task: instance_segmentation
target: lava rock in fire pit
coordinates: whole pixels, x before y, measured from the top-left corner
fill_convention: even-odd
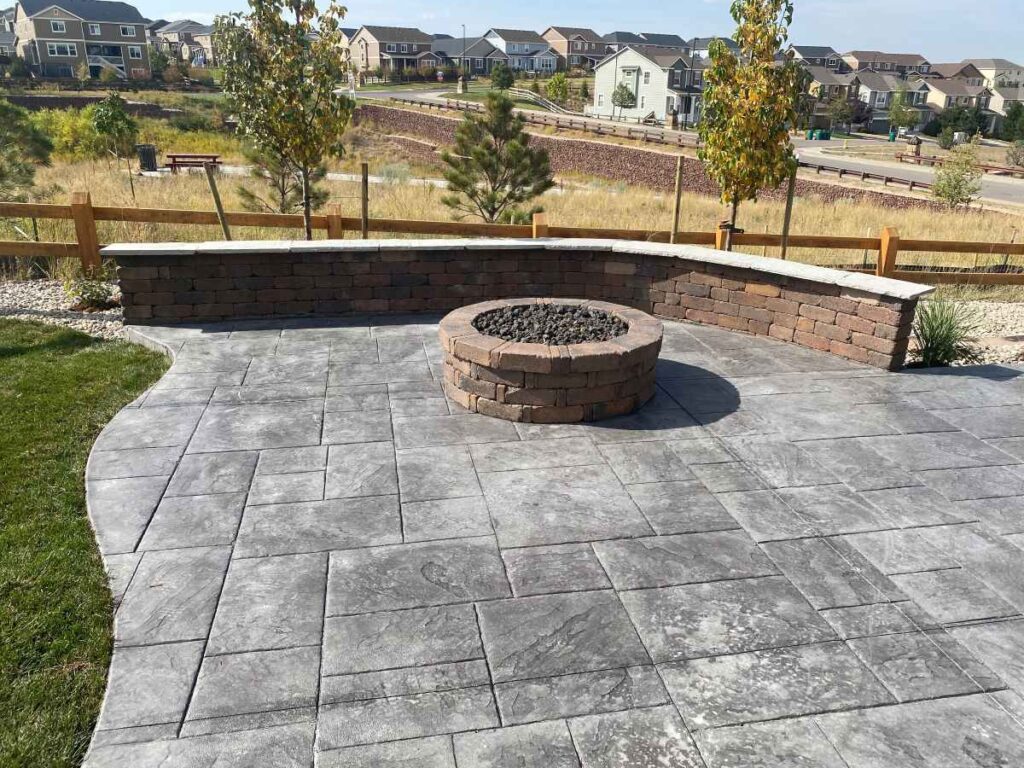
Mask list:
[[[481,333],[508,341],[560,345],[607,341],[627,333],[629,328],[626,322],[606,312],[585,306],[554,304],[531,304],[510,306],[480,314],[473,321],[473,326]]]

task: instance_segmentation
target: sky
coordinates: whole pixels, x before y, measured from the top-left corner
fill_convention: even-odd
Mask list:
[[[920,54],[934,62],[958,61],[965,58],[1005,58],[1024,63],[1024,0],[990,0],[976,5],[959,0],[795,0],[795,13],[790,38],[796,44],[831,46],[841,52],[859,48]],[[673,3],[658,1],[634,4],[613,0],[520,0],[504,3],[428,2],[421,0],[351,0],[345,26],[372,24],[417,27],[429,33],[461,34],[465,23],[468,35],[480,35],[490,27],[533,29],[540,32],[552,25],[589,27],[601,34],[616,30],[676,33],[686,38],[731,34],[735,26],[729,14],[730,0],[685,0]],[[190,18],[208,24],[216,14],[246,9],[244,0],[135,0],[141,12],[149,18]]]

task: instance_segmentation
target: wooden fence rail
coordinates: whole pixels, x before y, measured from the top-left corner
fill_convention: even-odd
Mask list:
[[[862,265],[845,268],[906,280],[935,284],[952,283],[991,285],[1024,285],[1024,274],[1006,271],[1011,256],[1024,256],[1024,243],[1002,243],[901,239],[896,229],[887,227],[876,237],[858,237],[791,234],[788,239],[788,248],[844,250],[863,254]],[[532,224],[517,225],[392,219],[341,216],[337,208],[329,208],[329,213],[312,216],[312,229],[326,232],[329,238],[365,237],[367,233],[461,237],[529,238],[542,237],[614,239],[724,247],[724,231],[682,231],[550,226],[545,214],[537,214]],[[0,218],[69,220],[74,224],[76,242],[38,242],[12,241],[0,242],[0,258],[78,258],[87,272],[100,264],[102,246],[97,233],[97,222],[123,222],[177,225],[217,226],[220,222],[216,212],[210,211],[93,206],[87,192],[75,192],[70,205],[0,202]],[[1004,271],[961,271],[899,268],[897,262],[900,252],[916,252],[995,255],[1002,258]],[[302,229],[302,215],[227,211],[224,216],[229,226],[288,229]],[[731,240],[734,246],[782,248],[782,234],[735,232]],[[873,265],[866,257],[869,253],[876,254]]]

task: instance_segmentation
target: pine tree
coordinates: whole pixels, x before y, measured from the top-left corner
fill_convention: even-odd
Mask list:
[[[494,66],[491,72],[491,83],[493,88],[504,91],[514,87],[515,79],[513,72],[502,62],[497,62]]]
[[[441,199],[457,216],[474,215],[489,223],[521,217],[539,210],[536,206],[525,212],[519,208],[554,186],[547,151],[530,146],[524,119],[514,112],[512,100],[501,94],[492,92],[487,95],[485,114],[467,112],[456,131],[454,149],[442,152],[442,159],[448,166],[444,174],[450,192]]]
[[[792,0],[734,0],[730,11],[737,24],[735,38],[740,52],[739,59],[718,39],[710,45],[711,67],[705,71],[702,119],[699,128],[701,143],[699,154],[709,175],[721,188],[723,202],[731,205],[728,248],[741,201],[756,200],[759,190],[778,187],[796,169],[796,161],[788,130],[797,123],[796,107],[800,88],[799,65],[790,57],[776,63],[776,53],[784,48],[793,14]]]
[[[547,98],[559,105],[563,105],[568,101],[569,95],[569,84],[566,76],[563,72],[558,72],[552,76],[546,85],[546,92]]]
[[[243,149],[243,154],[251,166],[250,175],[266,189],[266,194],[262,195],[243,184],[238,185],[237,190],[242,206],[249,211],[288,214],[301,213],[303,205],[302,188],[302,180],[289,165],[282,163],[274,156],[261,153],[252,146],[246,145]],[[325,204],[329,197],[328,192],[316,184],[325,178],[327,171],[326,166],[322,165],[313,170],[310,177],[311,201],[311,208],[316,211]]]
[[[17,202],[25,200],[34,183],[36,166],[48,164],[53,145],[48,136],[36,126],[25,109],[11,104],[5,99],[0,98],[0,200]]]

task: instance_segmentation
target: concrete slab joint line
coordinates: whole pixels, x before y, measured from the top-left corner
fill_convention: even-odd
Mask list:
[[[114,648],[106,695],[85,763],[87,768],[181,766],[608,766],[907,766],[1024,765],[1024,468],[1013,440],[1024,439],[1024,369],[992,366],[898,373],[771,339],[690,322],[664,322],[653,397],[633,413],[584,424],[515,423],[468,411],[444,392],[445,354],[436,314],[227,321],[132,328],[133,337],[174,358],[164,378],[107,424],[93,448],[86,474],[88,509],[115,599]],[[721,290],[735,291],[726,276],[703,274]]]

